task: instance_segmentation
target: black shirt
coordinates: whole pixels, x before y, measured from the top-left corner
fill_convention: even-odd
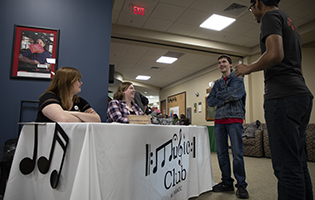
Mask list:
[[[280,98],[284,98],[296,96],[312,96],[311,92],[310,92],[305,83],[305,81],[301,71],[301,39],[298,30],[296,26],[289,17],[286,13],[280,10],[273,10],[265,13],[261,20],[261,25],[260,46],[262,55],[266,50],[265,41],[268,36],[272,34],[277,34],[281,36],[283,40],[284,58],[280,63],[264,71],[265,81],[265,92],[264,99],[266,100]]]
[[[62,107],[61,100],[59,97],[52,93],[46,93],[40,97],[39,102],[37,117],[36,122],[54,122],[48,118],[42,113],[42,109],[48,105],[53,104],[58,104]],[[87,101],[80,97],[79,96],[79,101],[76,103],[74,103],[72,109],[71,107],[71,111],[78,111],[83,112],[91,107]],[[66,109],[63,108],[65,111]]]

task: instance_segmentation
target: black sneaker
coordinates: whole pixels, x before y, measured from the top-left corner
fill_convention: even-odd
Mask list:
[[[241,187],[238,188],[236,192],[237,197],[240,198],[245,198],[243,199],[248,198],[249,198],[249,195],[247,190],[245,189],[247,188],[245,188],[241,186]]]
[[[234,187],[233,185],[229,185],[223,182],[222,182],[214,186],[213,187],[213,192],[223,192],[230,191],[234,191]]]

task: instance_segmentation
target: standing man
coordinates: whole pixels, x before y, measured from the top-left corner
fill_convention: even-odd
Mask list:
[[[264,70],[265,85],[264,106],[265,118],[268,130],[271,155],[274,173],[278,180],[278,200],[313,200],[312,184],[307,165],[307,159],[305,150],[306,136],[306,127],[309,121],[312,108],[313,96],[305,84],[301,69],[301,39],[297,28],[288,15],[277,7],[280,0],[250,0],[251,5],[248,10],[252,12],[255,19],[261,25],[260,44],[262,54],[258,60],[247,66],[243,64],[236,66],[236,75],[246,75],[256,71]]]
[[[218,159],[223,181],[213,187],[213,192],[219,192],[234,191],[234,187],[233,184],[234,180],[231,176],[231,167],[229,154],[228,137],[230,137],[233,159],[233,170],[234,176],[237,181],[236,187],[237,189],[236,194],[238,198],[248,198],[249,195],[246,189],[247,185],[245,181],[245,173],[243,155],[244,150],[243,147],[242,135],[243,131],[243,120],[245,116],[245,107],[246,93],[243,78],[237,77],[232,69],[232,59],[227,55],[223,54],[218,59],[218,67],[222,74],[222,77],[216,81],[207,99],[207,104],[212,107],[216,106],[215,117],[215,133]]]
[[[134,102],[140,107],[144,114],[146,113],[147,107],[149,103],[149,102],[148,98],[141,94],[140,92],[136,91],[134,97]]]

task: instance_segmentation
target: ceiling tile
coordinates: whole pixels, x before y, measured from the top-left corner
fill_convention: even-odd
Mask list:
[[[213,14],[223,14],[224,9],[230,5],[231,3],[231,1],[230,0],[218,1],[220,2],[213,0],[195,0],[193,4],[189,7],[196,10],[207,12],[209,13],[209,16]]]
[[[249,30],[257,26],[255,24],[243,22],[236,20],[235,22],[228,27],[223,30],[229,32],[236,34],[237,35],[239,35],[245,33]]]
[[[181,6],[188,8],[194,1],[195,0],[160,0],[160,2],[161,2],[174,5]]]
[[[185,24],[178,23],[174,23],[167,31],[167,32],[177,34],[184,35],[188,35],[196,29],[196,26],[189,25]]]
[[[185,8],[183,7],[177,6],[161,3],[157,5],[155,9],[151,15],[152,19],[153,18],[168,20],[177,20],[182,14],[185,10]]]
[[[224,43],[229,41],[235,38],[236,37],[238,37],[234,34],[229,32],[221,31],[220,32],[216,32],[210,36],[210,40],[220,42],[224,42]]]
[[[206,29],[198,27],[198,28],[193,31],[193,32],[188,35],[189,36],[203,39],[207,39],[211,37],[211,33],[212,35],[215,31],[208,29]]]
[[[165,54],[165,52],[166,54],[168,50],[167,48],[161,49],[163,48],[150,48],[148,52],[147,51],[146,55],[157,56],[157,58]]]
[[[149,51],[150,47],[137,45],[131,45],[126,53],[135,54],[140,54],[140,55],[144,54]]]
[[[112,14],[112,23],[117,23],[119,16],[120,12],[118,11],[114,11],[113,9]]]
[[[145,29],[160,31],[164,32],[165,31],[174,23],[171,21],[161,19],[149,18],[146,22],[143,27]]]
[[[210,17],[210,14],[208,12],[204,12],[196,10],[191,9],[187,9],[178,19],[177,22],[183,23],[185,24],[189,24],[194,26],[198,26],[204,22],[204,21]]]
[[[135,27],[140,28],[144,25],[147,19],[147,17],[145,16],[134,15],[129,13],[121,13],[118,19],[117,23],[122,25]]]
[[[117,11],[120,12],[123,7],[124,3],[124,1],[116,0],[114,0],[113,7],[113,11]]]
[[[254,38],[257,38],[257,44],[259,44],[259,40],[260,26],[258,25],[253,28],[249,30],[242,35],[252,37]]]
[[[229,41],[229,43],[241,46],[245,46],[245,45],[250,43],[257,42],[256,38],[254,38],[243,36],[237,36],[237,37]]]

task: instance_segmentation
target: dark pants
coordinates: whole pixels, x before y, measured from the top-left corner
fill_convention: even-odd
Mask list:
[[[243,155],[244,150],[243,147],[242,135],[243,131],[243,125],[238,123],[231,124],[215,124],[215,132],[217,151],[218,160],[220,168],[222,175],[222,181],[229,185],[233,185],[234,179],[231,178],[231,167],[229,154],[228,149],[229,151],[228,140],[228,135],[230,138],[233,158],[233,169],[234,177],[236,178],[237,182],[236,186],[237,188],[241,186],[245,188],[247,187],[247,183],[245,181],[245,177],[246,179],[245,173]]]
[[[306,143],[306,128],[309,122],[312,106],[312,101],[311,97],[306,96],[302,97],[295,97],[283,99],[278,99],[268,100],[264,102],[265,116],[269,138],[271,156],[274,173],[278,180],[278,200],[313,200],[312,184],[307,165],[307,160],[305,147]]]

